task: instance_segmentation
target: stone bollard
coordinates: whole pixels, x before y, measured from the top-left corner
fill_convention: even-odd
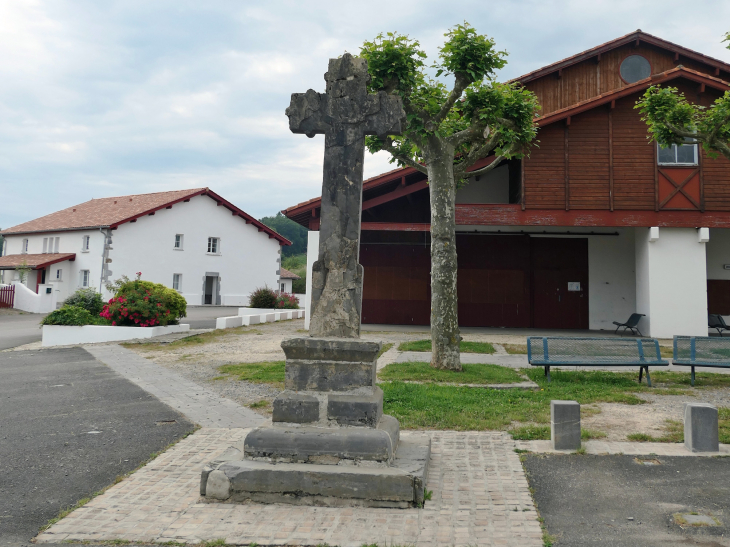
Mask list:
[[[719,452],[718,412],[717,408],[707,403],[684,403],[684,443],[686,448],[693,452]]]
[[[553,450],[578,450],[581,446],[580,404],[575,401],[559,401],[553,400],[551,403],[551,438]]]

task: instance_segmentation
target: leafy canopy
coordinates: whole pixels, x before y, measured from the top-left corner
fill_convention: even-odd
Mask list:
[[[371,92],[384,91],[402,96],[407,118],[406,130],[402,136],[382,140],[372,135],[365,142],[372,153],[385,149],[393,155],[391,161],[425,171],[422,165],[431,151],[428,147],[434,136],[452,150],[455,158],[455,180],[461,178],[469,165],[493,152],[503,158],[522,157],[535,137],[537,129],[534,120],[540,107],[534,94],[517,84],[503,84],[495,81],[495,71],[506,65],[506,52],[496,50],[493,39],[479,34],[466,22],[450,29],[445,35],[446,41],[439,51],[439,61],[429,67],[436,70],[436,78],[446,74],[454,77],[454,87],[450,90],[440,81],[429,77],[426,72],[426,55],[418,41],[397,33],[379,34],[374,41],[365,41],[359,55],[367,60],[371,79],[369,85]]]

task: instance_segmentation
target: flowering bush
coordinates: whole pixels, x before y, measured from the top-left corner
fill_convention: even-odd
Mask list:
[[[111,322],[112,326],[136,326],[140,327],[161,326],[172,324],[177,324],[179,319],[186,316],[186,301],[178,292],[163,285],[141,280],[141,275],[139,271],[135,280],[127,280],[117,283],[117,291],[115,295],[103,309],[99,315]]]
[[[276,303],[275,307],[279,309],[299,309],[299,299],[292,294],[286,293],[279,293],[276,298]]]

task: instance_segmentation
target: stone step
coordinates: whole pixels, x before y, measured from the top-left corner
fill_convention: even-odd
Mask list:
[[[265,426],[254,429],[246,436],[243,447],[244,457],[248,459],[269,459],[276,462],[330,464],[338,464],[344,461],[355,462],[359,460],[388,463],[392,461],[397,451],[399,439],[399,422],[391,416],[383,415],[376,428],[358,427]]]
[[[331,421],[340,425],[369,427],[376,427],[383,413],[383,393],[380,387],[362,387],[355,390],[343,392],[297,392],[286,390],[280,393],[274,401],[272,421],[275,423],[308,424],[318,423],[321,427],[329,426]]]
[[[402,508],[419,506],[423,503],[430,456],[430,438],[423,434],[411,434],[400,442],[398,453],[391,467],[374,467],[351,465],[327,465],[288,463],[271,463],[251,460],[219,461],[205,468],[201,477],[201,495],[210,500],[241,502],[250,501],[265,503],[285,503],[298,505],[383,507]]]

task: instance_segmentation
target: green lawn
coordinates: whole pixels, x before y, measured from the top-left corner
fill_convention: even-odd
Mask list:
[[[376,359],[380,358],[383,354],[392,348],[394,344],[392,343],[387,343],[382,345],[381,349],[377,355]]]
[[[285,376],[285,361],[275,361],[271,362],[244,363],[238,364],[224,365],[217,368],[224,375],[215,379],[222,379],[231,376],[238,380],[253,383],[265,383],[277,387],[283,388]]]
[[[414,381],[444,383],[479,384],[497,384],[516,383],[526,381],[516,370],[506,367],[488,364],[462,364],[462,372],[436,369],[424,362],[390,363],[378,373],[379,379],[383,381]]]
[[[460,344],[460,353],[472,353],[493,354],[495,350],[491,343],[481,342],[474,342],[462,341]],[[416,340],[418,341],[413,341],[401,343],[398,348],[399,351],[406,351],[431,352],[431,340]]]

